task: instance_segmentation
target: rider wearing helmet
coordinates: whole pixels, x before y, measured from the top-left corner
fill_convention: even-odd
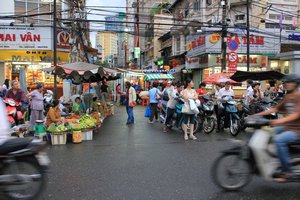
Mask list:
[[[275,126],[274,130],[278,134],[273,138],[277,148],[277,153],[281,163],[282,167],[282,173],[278,174],[278,177],[274,180],[278,182],[283,182],[287,181],[287,179],[291,174],[292,170],[289,161],[289,152],[287,147],[289,143],[300,139],[300,92],[298,91],[298,87],[300,84],[300,75],[295,74],[285,75],[283,79],[284,81],[284,86],[287,92],[287,93],[281,102],[275,107],[257,114],[258,115],[262,116],[277,112],[285,114],[285,117],[271,121],[271,125]]]

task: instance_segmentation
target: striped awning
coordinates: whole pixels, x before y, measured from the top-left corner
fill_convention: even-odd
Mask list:
[[[144,80],[146,81],[155,80],[167,80],[169,79],[170,80],[175,78],[170,74],[147,74],[144,76]]]

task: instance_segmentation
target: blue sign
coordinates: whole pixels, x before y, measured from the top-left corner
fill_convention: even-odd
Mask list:
[[[228,45],[228,48],[232,51],[233,51],[237,50],[238,46],[238,45],[235,41],[231,41]]]
[[[289,36],[288,34],[288,39],[291,40],[295,40],[300,41],[300,35],[290,34]]]

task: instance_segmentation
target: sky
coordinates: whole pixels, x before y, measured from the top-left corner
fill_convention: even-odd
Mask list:
[[[96,6],[110,6],[125,7],[126,5],[126,0],[87,0],[87,6],[95,6],[96,9]],[[96,34],[95,32],[91,32],[90,35],[91,42],[93,46],[94,48],[95,46],[95,40]],[[97,16],[93,15],[95,16],[88,16],[88,19],[94,19],[103,20],[105,16]],[[104,7],[98,9],[105,9],[119,11],[123,11],[123,13],[125,9],[103,8]],[[99,15],[100,13],[103,14],[112,15],[112,14],[104,12],[100,12],[99,10]],[[95,27],[96,25],[91,24],[91,28]],[[93,11],[93,13],[96,13],[96,11]],[[99,28],[99,25],[96,26]]]

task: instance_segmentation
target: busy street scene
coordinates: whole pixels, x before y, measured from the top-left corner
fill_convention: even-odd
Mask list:
[[[0,15],[0,199],[7,200],[167,200],[250,200],[299,199],[300,161],[300,36],[299,0],[265,0],[261,1],[237,0],[64,0],[1,0]]]

